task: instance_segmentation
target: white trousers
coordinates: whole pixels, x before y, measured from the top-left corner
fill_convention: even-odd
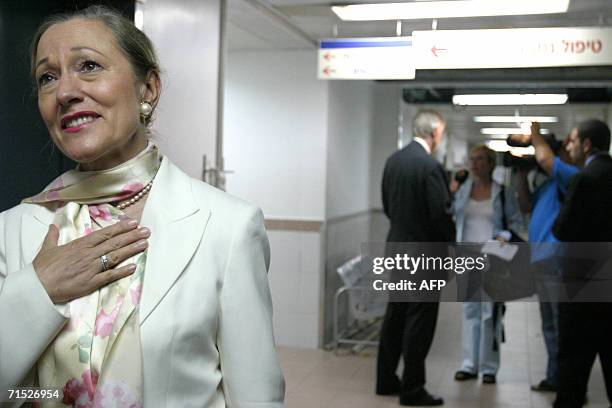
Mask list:
[[[493,319],[494,305],[492,302],[463,302],[463,309],[462,342],[463,359],[461,367],[462,371],[473,373],[491,374],[496,375],[500,364],[500,353],[499,348],[501,341],[501,313],[498,311],[496,327],[494,327],[494,317]],[[496,351],[494,345],[496,332],[498,344]]]

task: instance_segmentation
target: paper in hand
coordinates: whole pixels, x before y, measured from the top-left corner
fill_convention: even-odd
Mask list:
[[[482,247],[481,251],[483,254],[494,255],[506,261],[511,261],[514,257],[518,251],[519,247],[518,245],[505,242],[501,242],[497,240],[493,240],[485,243]]]

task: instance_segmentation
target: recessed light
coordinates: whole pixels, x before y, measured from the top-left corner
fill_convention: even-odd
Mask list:
[[[527,122],[550,123],[557,123],[559,120],[559,118],[554,116],[474,116],[473,121],[479,123],[520,123]]]
[[[467,95],[454,95],[452,99],[455,105],[534,105],[564,104],[568,101],[568,94],[469,94]]]
[[[396,20],[412,20],[417,19],[490,16],[546,14],[567,12],[570,0],[516,0],[512,1],[504,0],[456,0],[454,1],[432,1],[424,2],[396,3],[358,4],[331,7],[332,11],[342,20],[349,21]]]
[[[481,134],[490,135],[500,135],[523,134],[530,134],[530,129],[526,127],[520,128],[483,128],[480,130]],[[540,129],[540,134],[549,134],[551,130],[544,128]]]

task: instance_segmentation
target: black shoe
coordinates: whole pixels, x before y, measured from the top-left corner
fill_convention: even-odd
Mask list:
[[[496,376],[492,374],[484,374],[483,377],[483,381],[482,379],[483,384],[495,384],[496,382]]]
[[[479,376],[477,374],[468,372],[466,371],[460,370],[455,373],[454,379],[457,381],[463,381],[475,379]]]
[[[424,389],[423,388],[421,392],[415,395],[400,395],[399,402],[400,406],[439,406],[444,404],[443,398],[433,396]]]
[[[540,383],[531,386],[531,390],[541,392],[555,392],[557,391],[557,387],[549,382],[545,379],[541,381],[540,382]]]

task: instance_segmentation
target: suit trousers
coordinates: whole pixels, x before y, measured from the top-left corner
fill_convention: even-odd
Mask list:
[[[561,302],[559,306],[559,350],[558,357],[559,369],[558,374],[559,384],[557,398],[554,404],[554,408],[581,408],[586,394],[590,374],[595,358],[599,355],[604,377],[608,399],[612,403],[612,303],[571,303]]]
[[[439,302],[390,302],[387,307],[380,337],[377,365],[377,392],[383,394],[399,389],[401,395],[410,396],[419,394],[425,385],[425,359],[431,346],[436,326],[439,307]],[[400,355],[403,357],[404,369],[401,381],[399,383],[396,373],[399,361]]]

